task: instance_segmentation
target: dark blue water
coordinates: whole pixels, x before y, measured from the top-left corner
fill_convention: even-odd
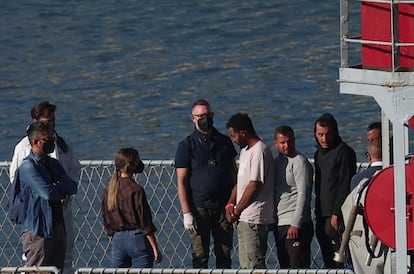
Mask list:
[[[365,128],[369,123],[380,119],[380,109],[372,98],[340,94],[337,81],[339,62],[339,1],[325,0],[270,1],[242,0],[213,1],[209,0],[151,1],[79,0],[75,1],[41,0],[36,1],[2,0],[0,7],[0,160],[10,160],[15,143],[25,134],[25,128],[30,122],[30,107],[41,100],[48,100],[57,104],[57,128],[59,133],[67,138],[74,147],[80,159],[111,159],[118,148],[125,146],[133,146],[139,149],[144,159],[173,159],[177,143],[193,129],[189,118],[191,103],[198,98],[209,99],[215,113],[215,126],[225,133],[225,123],[232,114],[241,111],[249,113],[260,136],[271,146],[275,127],[284,124],[292,126],[297,134],[297,148],[311,158],[314,150],[313,125],[315,119],[324,112],[332,112],[339,122],[341,135],[357,152],[358,160],[365,161]]]

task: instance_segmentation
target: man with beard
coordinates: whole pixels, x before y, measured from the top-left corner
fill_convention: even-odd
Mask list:
[[[338,250],[340,246],[340,242],[343,226],[341,207],[346,198],[350,192],[350,182],[352,177],[356,171],[356,155],[353,149],[343,142],[339,134],[337,122],[332,114],[326,113],[317,119],[314,125],[314,134],[317,145],[317,150],[314,155],[315,167],[315,192],[316,198],[315,202],[316,218],[316,235],[321,248],[325,268],[343,268],[344,266],[334,261],[334,252]]]
[[[208,268],[208,262],[210,250],[210,232],[214,239],[214,251],[216,258],[216,268],[231,268],[231,251],[233,243],[233,232],[232,225],[226,220],[224,208],[235,182],[236,167],[234,158],[237,154],[230,138],[218,132],[213,125],[213,113],[208,102],[202,98],[193,103],[191,119],[194,124],[194,132],[179,143],[175,157],[175,165],[177,177],[178,195],[183,213],[184,228],[189,231],[190,235],[193,254],[192,263],[193,268]]]
[[[228,131],[233,142],[239,145],[241,149],[239,161],[239,167],[237,177],[237,183],[226,206],[226,218],[232,223],[237,222],[238,240],[240,268],[249,269],[266,269],[266,257],[268,233],[273,227],[275,222],[274,205],[274,172],[273,157],[271,149],[260,139],[256,133],[251,120],[247,114],[241,113],[237,113],[230,118],[227,124]]]
[[[314,232],[313,224],[311,218],[311,199],[313,180],[313,168],[311,164],[305,156],[296,150],[294,130],[288,126],[280,126],[275,130],[274,139],[274,144],[279,153],[274,160],[275,167],[276,197],[275,195],[277,225],[275,228],[274,233],[277,249],[278,260],[281,268],[285,269],[292,268],[309,268],[311,263],[311,244]]]
[[[26,213],[26,217],[22,224],[22,231],[21,240],[24,253],[27,259],[26,266],[55,266],[61,271],[63,270],[66,250],[66,237],[61,200],[68,195],[74,195],[77,191],[77,183],[69,177],[59,162],[59,161],[48,156],[55,149],[53,128],[50,123],[38,122],[29,126],[27,133],[31,148],[29,155],[25,158],[16,172],[17,177],[23,190],[29,187],[29,192],[28,208]]]

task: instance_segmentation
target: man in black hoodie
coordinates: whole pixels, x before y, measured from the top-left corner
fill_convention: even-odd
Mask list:
[[[317,119],[314,125],[314,129],[315,139],[317,143],[317,150],[314,155],[315,167],[315,189],[316,199],[315,203],[316,217],[316,235],[321,248],[325,268],[343,268],[344,265],[336,263],[333,259],[335,250],[336,252],[340,246],[341,233],[343,230],[343,222],[342,218],[341,207],[347,196],[350,192],[350,181],[352,177],[356,172],[356,155],[353,149],[343,142],[339,134],[337,122],[332,114],[326,113]]]

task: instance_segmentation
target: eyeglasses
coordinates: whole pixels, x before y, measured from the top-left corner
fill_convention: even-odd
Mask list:
[[[54,142],[55,141],[55,137],[45,137],[47,138],[38,139],[43,141],[46,142]]]
[[[192,114],[193,117],[199,118],[199,119],[204,117],[207,116],[211,117],[212,115],[212,113],[206,113],[202,114]]]

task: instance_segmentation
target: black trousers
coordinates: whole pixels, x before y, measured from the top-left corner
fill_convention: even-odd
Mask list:
[[[317,217],[316,222],[316,236],[318,240],[320,246],[325,268],[332,269],[341,268],[345,268],[344,264],[338,263],[333,260],[335,251],[339,250],[343,225],[340,225],[340,229],[338,231],[333,228],[330,222],[331,218],[330,216],[328,217]]]
[[[287,269],[292,268],[296,269],[301,268],[309,268],[311,263],[311,244],[314,233],[313,222],[309,222],[304,224],[300,230],[298,239],[290,240],[292,239],[286,239],[288,230],[290,225],[281,226],[277,226],[274,231],[274,235],[276,243],[279,264],[281,269]]]

